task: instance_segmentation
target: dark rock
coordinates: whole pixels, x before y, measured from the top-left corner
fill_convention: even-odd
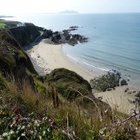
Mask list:
[[[110,91],[114,89],[111,88],[109,88],[105,91]]]
[[[128,85],[127,81],[124,79],[122,79],[120,83],[121,87],[122,86]]]
[[[53,31],[51,30],[45,30],[42,36],[44,38],[51,38],[53,34]]]
[[[40,31],[38,29],[35,25],[29,23],[25,23],[25,25],[23,26],[18,27],[14,28],[11,28],[9,33],[13,36],[22,47],[25,46],[29,45],[30,44],[35,41],[35,39],[41,35]]]
[[[45,30],[42,36],[43,39],[48,38],[46,39],[50,39],[53,43],[57,44],[64,43],[68,43],[68,44],[73,46],[77,44],[79,43],[77,42],[83,43],[88,41],[88,38],[85,37],[78,34],[70,34],[70,32],[74,29],[76,29],[72,26],[70,29],[64,30],[61,32],[57,32],[59,31],[54,32],[50,30]]]
[[[136,97],[140,98],[140,90],[136,95]]]
[[[78,29],[78,26],[70,26],[69,29],[67,29],[69,32],[74,31]]]
[[[136,95],[135,104],[136,106],[140,107],[140,90]]]
[[[126,88],[124,92],[128,92],[129,90],[129,88]]]
[[[97,78],[90,80],[91,87],[96,90],[100,91],[104,91],[103,92],[108,90],[113,89],[118,86],[119,86],[120,78],[121,78],[121,74],[117,72],[108,72],[107,74]]]
[[[76,29],[80,27],[77,26],[70,26],[71,29]]]
[[[128,94],[132,94],[131,90],[130,92],[129,90]]]
[[[59,44],[61,39],[61,36],[59,32],[54,32],[52,37],[52,41],[56,44]]]
[[[130,80],[131,79],[127,79],[128,83]]]
[[[136,93],[136,91],[133,91],[133,93]]]
[[[33,66],[33,65],[30,60],[26,53],[22,50],[20,46],[17,42],[7,31],[2,31],[4,32],[0,32],[0,71],[6,76],[8,74],[10,75],[11,73],[14,77],[15,75],[15,79],[20,79],[21,82],[23,78],[24,79],[29,79],[27,80],[31,81],[30,74],[28,73],[37,74]]]
[[[63,30],[63,34],[66,40],[66,41],[70,40],[70,38],[71,36],[67,30]]]

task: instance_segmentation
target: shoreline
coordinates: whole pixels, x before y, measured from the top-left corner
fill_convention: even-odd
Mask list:
[[[81,76],[88,81],[89,81],[93,78],[94,78],[103,74],[105,74],[105,72],[97,69],[91,69],[90,67],[86,67],[86,66],[81,64],[80,62],[76,61],[75,61],[69,57],[64,53],[63,48],[63,44],[57,45],[46,43],[45,40],[42,40],[40,43],[34,46],[30,49],[26,51],[32,62],[33,63],[36,70],[40,75],[45,75],[53,70],[57,68],[65,68],[75,72]]]
[[[71,59],[64,53],[63,48],[63,44],[57,45],[46,43],[43,39],[40,43],[34,46],[30,49],[26,51],[32,62],[37,72],[41,75],[45,75],[49,73],[53,70],[57,68],[65,68],[75,72],[89,82],[92,78],[95,78],[103,74],[105,74],[105,71],[100,71],[102,70],[95,69],[88,67],[77,61],[75,61]],[[130,85],[131,86],[124,86],[115,88],[115,90],[97,93],[93,93],[93,95],[97,98],[102,98],[102,102],[103,101],[107,103],[114,109],[124,113],[129,114],[131,110],[135,108],[134,104],[131,103],[130,100],[133,102],[135,99],[135,94],[133,94],[134,89],[135,90],[138,91]],[[131,90],[128,92],[126,94],[125,89],[128,88]],[[129,92],[132,91],[131,95]]]

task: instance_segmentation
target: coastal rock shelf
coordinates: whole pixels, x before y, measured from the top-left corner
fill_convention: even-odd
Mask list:
[[[21,47],[25,49],[25,48],[28,49],[28,47],[32,46],[38,43],[43,39],[48,39],[50,44],[64,44],[66,43],[72,46],[73,46],[79,43],[83,43],[88,41],[88,38],[82,35],[78,34],[70,33],[73,31],[77,30],[78,28],[78,26],[72,26],[67,29],[66,29],[62,31],[53,31],[48,29],[42,28],[44,27],[39,27],[31,23],[23,23],[19,22],[9,21],[2,20],[3,28],[1,29],[8,29],[10,34],[15,38]]]
[[[44,29],[44,32],[42,36],[43,39],[48,39],[52,41],[52,43],[57,44],[67,43],[68,44],[73,46],[79,43],[83,43],[88,41],[88,38],[83,36],[79,34],[71,34],[71,32],[76,30],[79,28],[76,26],[71,26],[70,28],[59,32],[60,31],[56,31],[54,32],[51,30]]]

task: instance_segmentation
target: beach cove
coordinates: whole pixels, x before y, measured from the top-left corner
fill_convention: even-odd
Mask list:
[[[40,75],[44,75],[51,72],[53,70],[57,68],[62,68],[62,67],[76,72],[77,73],[81,76],[85,78],[88,81],[90,81],[90,79],[96,77],[105,73],[106,72],[100,71],[97,69],[95,69],[95,71],[90,70],[90,67],[89,69],[81,65],[80,66],[80,62],[74,61],[65,55],[63,51],[63,44],[57,45],[46,43],[45,44],[45,40],[43,40],[37,45],[36,45],[27,51],[27,53],[30,57],[37,71]]]
[[[66,56],[67,55],[63,52],[63,48],[64,44],[56,45],[48,43],[46,43],[46,40],[42,40],[41,42],[31,48],[32,49],[27,50],[27,53],[31,60],[37,72],[41,75],[45,75],[49,73],[53,70],[59,68],[65,68],[75,72],[81,76],[88,81],[89,81],[92,79],[102,75],[106,73],[107,72],[96,69],[94,70],[84,66],[79,62],[73,60]],[[117,87],[115,90],[97,93],[93,93],[95,97],[103,99],[101,100],[107,103],[114,109],[124,113],[129,114],[135,107],[135,105],[130,102],[133,102],[135,100],[135,96],[136,94],[125,93],[126,88],[129,88],[131,92],[132,91],[136,90],[135,88],[129,86],[125,86],[121,87]]]

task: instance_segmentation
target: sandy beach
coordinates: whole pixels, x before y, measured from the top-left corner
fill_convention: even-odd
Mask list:
[[[37,72],[42,75],[44,75],[48,73],[57,68],[65,68],[74,71],[84,78],[85,79],[89,81],[90,81],[90,79],[98,76],[104,73],[103,71],[95,70],[88,68],[84,68],[84,66],[80,65],[80,62],[73,61],[73,60],[69,58],[64,54],[62,49],[63,47],[63,45],[56,45],[45,43],[45,40],[44,40],[39,43],[40,44],[35,45],[32,49],[28,50],[27,53],[31,59],[31,60],[33,63]]]
[[[117,87],[115,90],[103,92],[97,93],[96,93],[93,95],[97,98],[99,97],[103,99],[101,100],[107,103],[114,109],[127,114],[130,114],[135,107],[136,106],[132,103],[135,99],[135,96],[136,94],[128,92],[124,92],[127,87],[128,89],[128,86],[125,86],[121,87]],[[131,91],[133,91],[132,89],[131,87]]]
[[[45,39],[38,44],[34,46],[29,50],[28,49],[27,53],[31,59],[37,72],[42,75],[44,75],[48,73],[57,68],[65,68],[74,71],[88,81],[90,81],[91,78],[94,78],[104,73],[103,71],[95,70],[88,68],[86,68],[81,65],[80,66],[80,62],[74,61],[69,58],[64,54],[62,49],[63,47],[63,45],[56,45],[45,43]],[[99,93],[94,93],[95,97],[101,97],[103,101],[109,104],[112,108],[125,113],[128,114],[129,114],[132,109],[134,109],[135,105],[130,102],[135,100],[135,94],[130,94],[126,92],[124,92],[126,88],[131,88],[127,86],[123,86],[125,87],[119,87],[112,91],[103,92]]]

